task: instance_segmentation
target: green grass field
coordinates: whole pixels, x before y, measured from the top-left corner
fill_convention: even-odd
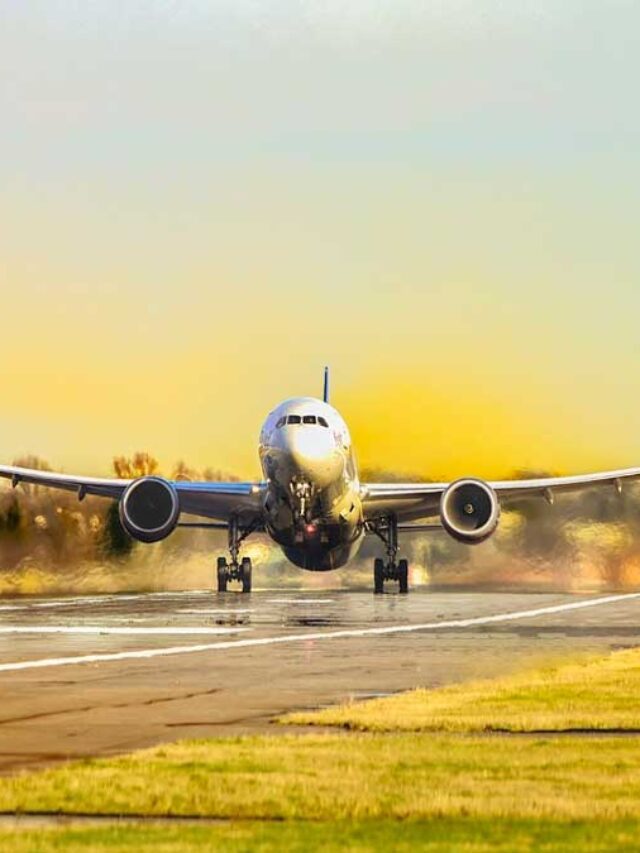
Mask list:
[[[634,738],[592,738],[568,737],[528,738],[414,734],[344,734],[340,733],[251,737],[182,742],[115,759],[93,760],[0,780],[0,811],[33,812],[168,815],[277,820],[376,820],[388,818],[417,820],[470,816],[520,819],[543,817],[573,820],[634,818],[640,811],[640,743]]]
[[[1,812],[151,816],[198,816],[221,819],[220,825],[110,826],[0,832],[0,850],[187,850],[198,849],[253,850],[452,850],[640,850],[640,738],[602,732],[639,729],[640,651],[634,650],[492,681],[411,693],[293,717],[298,722],[345,727],[353,731],[302,733],[180,742],[114,759],[90,760],[0,780]],[[594,735],[559,734],[557,729],[588,728]],[[495,734],[498,729],[518,734]]]
[[[336,726],[359,731],[538,732],[559,732],[575,730],[620,731],[640,731],[640,650],[632,649],[574,663],[553,666],[502,678],[445,687],[434,690],[417,690],[395,696],[326,709],[321,711],[288,715],[282,722],[306,725]]]
[[[374,821],[370,822],[312,822],[270,823],[236,822],[218,826],[144,827],[74,828],[31,831],[0,832],[0,849],[14,853],[51,853],[55,852],[114,853],[125,850],[140,853],[193,853],[210,850],[238,853],[305,853],[310,850],[321,850],[326,853],[378,851],[444,853],[459,851],[467,853],[565,853],[569,850],[579,850],[585,853],[601,853],[605,850],[637,850],[640,840],[639,828],[631,821],[566,823],[554,821],[502,821],[498,823],[480,820],[467,819],[421,822]]]

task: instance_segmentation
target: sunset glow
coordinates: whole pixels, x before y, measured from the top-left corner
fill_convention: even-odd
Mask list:
[[[0,91],[0,282],[2,301],[0,446],[4,463],[31,451],[67,470],[102,474],[115,454],[149,449],[169,468],[177,459],[257,477],[256,439],[266,413],[286,396],[321,393],[323,364],[332,367],[332,400],[350,424],[362,465],[435,477],[502,476],[522,467],[567,472],[640,464],[640,255],[637,250],[639,121],[636,101],[638,8],[626,2],[542,4],[381,2],[335,3],[191,3],[4,4],[0,56],[6,85]]]

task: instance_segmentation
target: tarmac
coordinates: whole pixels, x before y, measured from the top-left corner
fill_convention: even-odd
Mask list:
[[[407,595],[344,591],[315,593],[268,589],[249,594],[201,592],[131,594],[0,601],[0,774],[76,758],[116,754],[179,739],[282,731],[272,720],[288,711],[389,694],[419,686],[432,686],[500,674],[581,653],[629,647],[640,644],[640,593],[587,595],[416,590]]]

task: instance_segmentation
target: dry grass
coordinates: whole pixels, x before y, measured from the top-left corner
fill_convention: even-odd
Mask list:
[[[581,730],[612,731],[640,731],[640,650],[632,649],[597,658],[496,679],[450,686],[433,690],[418,690],[390,697],[345,705],[314,712],[291,714],[281,721],[288,723],[323,726],[337,726],[359,731],[542,732]]]
[[[558,735],[518,737],[476,733],[497,728],[521,731],[544,728],[637,729],[636,701],[640,679],[640,651],[635,650],[507,678],[399,696],[296,717],[300,721],[375,729],[371,732],[288,735],[182,742],[114,759],[90,760],[0,780],[0,811],[30,813],[181,816],[200,816],[230,821],[216,826],[109,826],[0,832],[0,848],[17,851],[102,850],[170,850],[223,849],[232,851],[421,849],[435,853],[458,849],[474,853],[493,851],[543,851],[640,849],[640,739],[635,737]],[[393,728],[446,729],[433,733],[388,730]]]
[[[319,734],[315,735],[240,738],[179,743],[117,759],[93,760],[0,780],[0,811],[168,815],[197,815],[226,818],[263,819],[366,820],[390,818],[420,820],[442,817],[588,819],[612,820],[637,817],[640,810],[640,743],[634,738],[517,738],[440,735]]]

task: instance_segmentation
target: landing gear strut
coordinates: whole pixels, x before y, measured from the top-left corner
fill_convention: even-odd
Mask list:
[[[239,559],[240,544],[256,529],[256,525],[245,528],[240,527],[237,518],[232,518],[228,525],[230,562],[224,557],[219,557],[217,561],[217,584],[219,592],[226,592],[228,581],[239,581],[242,586],[242,593],[251,593],[252,581],[252,563],[250,558]]]
[[[397,522],[395,516],[389,516],[368,523],[368,529],[380,538],[386,547],[386,559],[378,558],[374,560],[374,594],[381,594],[384,590],[384,581],[389,580],[398,581],[399,592],[403,594],[408,593],[408,561],[404,559],[397,560],[398,547]]]

